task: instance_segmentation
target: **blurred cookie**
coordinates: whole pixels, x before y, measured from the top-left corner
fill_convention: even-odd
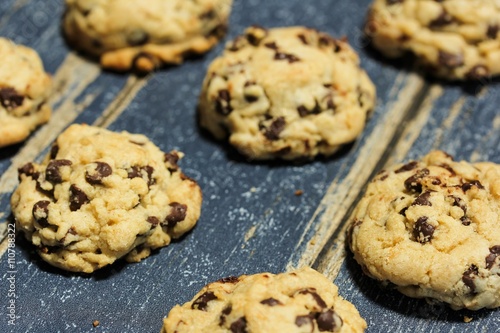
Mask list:
[[[323,275],[308,267],[290,273],[276,274],[264,273],[245,276],[225,278],[209,284],[196,294],[193,300],[181,306],[175,306],[164,320],[163,333],[204,332],[262,333],[275,332],[285,332],[289,333],[300,332],[314,333],[321,332],[363,332],[366,327],[366,323],[353,305],[339,296],[337,287]]]
[[[365,194],[354,211],[349,240],[355,258],[369,276],[381,281],[392,283],[400,292],[411,297],[436,299],[448,303],[455,309],[465,308],[473,310],[484,308],[495,308],[500,306],[500,165],[486,162],[479,163],[457,162],[444,152],[436,151],[425,156],[421,161],[414,161],[382,171],[368,186]]]
[[[242,36],[227,44],[224,54],[214,60],[208,69],[203,85],[199,105],[200,124],[219,139],[229,138],[229,142],[241,153],[251,159],[311,159],[318,155],[331,155],[342,145],[353,141],[362,132],[368,115],[375,105],[375,87],[360,66],[358,57],[346,41],[335,39],[322,32],[302,27],[266,29],[259,27],[249,27]]]
[[[63,28],[68,41],[74,48],[100,58],[101,65],[105,68],[121,71],[135,70],[141,72],[149,72],[165,64],[180,64],[188,54],[202,54],[214,46],[225,33],[232,0],[202,0],[196,1],[174,0],[152,0],[148,1],[134,0],[66,0],[66,10],[63,21]]]
[[[11,204],[17,227],[36,246],[41,257],[50,264],[71,271],[90,273],[125,256],[128,261],[137,261],[149,256],[151,250],[168,245],[172,238],[177,238],[193,228],[199,218],[202,198],[199,186],[180,171],[177,162],[182,155],[178,152],[164,153],[143,135],[124,132],[116,133],[100,128],[82,125],[72,125],[58,137],[50,152],[41,164],[28,163],[19,169],[20,184],[12,195]]]
[[[35,128],[49,120],[51,113],[51,109],[47,102],[51,89],[51,78],[44,70],[41,59],[33,49],[20,45],[16,45],[10,40],[0,37],[0,54],[2,58],[0,65],[0,147],[2,147],[20,142],[26,139]]]
[[[408,0],[375,0],[368,15],[365,31],[373,39],[373,45],[388,57],[398,57],[407,52],[413,53],[432,75],[448,79],[456,80],[477,79],[500,74],[500,2],[493,0],[474,0],[464,1],[458,0],[436,1]]]

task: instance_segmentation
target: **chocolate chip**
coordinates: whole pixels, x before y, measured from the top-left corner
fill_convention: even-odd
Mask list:
[[[499,31],[500,31],[500,27],[498,24],[492,24],[494,25],[489,25],[488,24],[487,33],[488,38],[492,39],[496,39],[497,36]]]
[[[301,327],[307,325],[313,325],[312,322],[313,319],[309,316],[311,315],[300,315],[302,316],[297,316],[295,320],[295,325],[299,327]]]
[[[309,43],[305,35],[303,34],[298,34],[297,36],[301,42],[305,45],[309,45]]]
[[[50,151],[50,157],[51,159],[55,159],[57,155],[59,150],[59,146],[57,144],[53,144]]]
[[[435,19],[429,23],[429,27],[433,28],[437,28],[445,26],[451,24],[454,20],[453,16],[450,15],[447,11],[443,9],[439,16]]]
[[[278,50],[278,46],[276,42],[268,42],[264,44],[265,47],[273,50]]]
[[[440,167],[445,169],[451,173],[451,175],[456,175],[456,173],[450,165],[446,164],[443,164],[439,165]]]
[[[282,304],[280,301],[273,298],[267,298],[269,299],[262,300],[260,303],[264,305],[266,305],[272,307],[279,305],[283,305]]]
[[[230,114],[233,110],[231,106],[230,101],[231,97],[229,92],[227,89],[223,89],[218,91],[218,96],[215,101],[216,111],[222,115],[226,115]]]
[[[182,204],[175,202],[169,204],[170,208],[171,206],[171,211],[169,215],[168,214],[166,218],[167,226],[169,227],[173,227],[179,222],[183,222],[186,217],[187,206],[184,204]]]
[[[464,58],[462,54],[456,54],[450,53],[443,51],[439,51],[438,60],[440,64],[450,69],[462,66],[464,63]]]
[[[490,72],[487,66],[483,65],[474,65],[466,74],[466,78],[472,80],[476,80],[489,76]]]
[[[192,303],[191,308],[192,309],[203,311],[207,312],[207,306],[210,301],[218,299],[213,292],[209,291],[207,291],[201,295]]]
[[[461,188],[462,188],[463,191],[466,192],[469,190],[474,186],[475,186],[479,189],[484,189],[484,186],[477,180],[472,180],[472,181],[464,183]]]
[[[469,226],[472,222],[472,221],[469,217],[465,216],[463,216],[460,218],[461,224],[465,226]]]
[[[132,179],[135,178],[143,178],[144,180],[144,176],[145,176],[147,180],[148,186],[154,185],[157,181],[152,177],[153,171],[154,173],[154,168],[150,166],[132,166],[128,172],[128,178]]]
[[[408,171],[415,169],[418,165],[419,163],[416,161],[412,161],[404,165],[395,171],[396,174]]]
[[[29,162],[22,166],[23,167],[18,168],[18,175],[19,175],[18,179],[21,180],[21,177],[19,177],[23,174],[27,176],[28,177],[32,177],[33,179],[33,175],[37,174],[38,175],[35,171],[35,169],[33,163]]]
[[[416,240],[417,241],[423,244],[429,242],[432,238],[435,231],[435,227],[428,223],[428,217],[423,216],[425,217],[420,217],[416,222],[413,228],[413,235]]]
[[[47,168],[46,169],[46,174],[45,179],[50,182],[54,184],[58,184],[63,182],[62,177],[60,173],[60,168],[64,166],[68,166],[72,165],[72,162],[68,160],[62,159],[58,160],[51,160],[48,164]]]
[[[429,200],[431,195],[431,192],[427,191],[418,196],[412,204],[412,206],[418,205],[421,206],[432,206],[432,204]]]
[[[245,35],[249,43],[254,46],[258,46],[261,41],[267,36],[268,32],[265,28],[258,26],[252,26],[252,27],[246,30]]]
[[[392,5],[400,3],[402,3],[405,1],[403,0],[388,0],[386,1],[388,5]]]
[[[406,212],[409,207],[406,207],[402,209],[399,211],[399,214],[405,217],[406,217]]]
[[[37,191],[49,197],[53,197],[54,193],[54,186],[50,183],[46,181],[39,179],[41,178],[39,173],[35,172],[32,176],[33,179],[36,179],[36,187],[35,187]]]
[[[43,228],[48,226],[49,225],[48,220],[48,206],[50,203],[50,201],[42,200],[34,204],[32,211],[32,215],[36,222]]]
[[[232,333],[247,333],[247,322],[245,317],[241,317],[238,319],[230,325],[230,329]]]
[[[100,184],[102,184],[102,179],[111,175],[112,173],[112,169],[110,165],[104,162],[93,162],[97,165],[96,166],[93,173],[86,172],[85,177],[86,181],[91,184],[95,185]]]
[[[486,267],[487,269],[491,269],[494,265],[497,258],[500,257],[500,245],[497,245],[490,248],[490,253],[486,258]]]
[[[80,209],[82,205],[89,203],[90,201],[87,195],[80,188],[73,184],[70,187],[70,195],[69,199],[70,203],[70,210],[72,211],[76,211]]]
[[[326,308],[327,306],[323,299],[322,299],[320,295],[317,294],[315,289],[313,288],[307,288],[305,289],[299,290],[298,293],[304,295],[309,294],[313,297],[320,308]]]
[[[19,94],[14,88],[8,87],[4,87],[6,88],[0,88],[0,103],[5,109],[10,110],[14,109],[22,105],[24,100],[24,96]]]
[[[448,196],[453,200],[453,204],[451,205],[461,208],[465,215],[466,211],[467,213],[467,208],[465,204],[465,201],[459,197],[455,196]]]
[[[276,51],[274,58],[276,60],[286,60],[290,63],[298,62],[302,60],[296,56],[292,54],[281,52]]]
[[[205,20],[210,20],[215,18],[216,16],[216,12],[212,9],[211,9],[204,12],[200,15],[199,16],[200,19]]]
[[[221,326],[221,327],[225,324],[226,320],[226,318],[232,311],[232,307],[233,306],[229,305],[227,307],[223,309],[220,316],[219,317],[219,326]]]
[[[156,227],[160,222],[158,218],[154,216],[150,216],[147,218],[147,222],[148,222],[153,226],[151,227]]]
[[[235,276],[231,276],[227,277],[217,280],[218,283],[229,283],[233,284],[238,282],[239,280],[239,278]]]
[[[281,132],[285,129],[286,123],[284,117],[277,117],[266,130],[264,134],[265,137],[269,140],[274,141],[279,140],[279,136]]]
[[[178,164],[177,164],[180,158],[177,152],[176,151],[172,151],[169,153],[165,153],[164,156],[164,161],[169,164],[168,169],[171,173],[176,171],[179,169]]]
[[[143,45],[147,43],[149,39],[149,34],[143,30],[141,29],[133,29],[127,36],[127,43],[131,46],[138,46]]]
[[[308,109],[303,105],[299,106],[297,109],[297,110],[299,113],[300,117],[305,117],[312,114],[317,114],[321,113],[321,109],[317,101],[313,109],[310,110]]]
[[[318,326],[319,331],[323,331],[332,332],[336,329],[336,325],[335,321],[334,316],[335,315],[333,310],[330,309],[325,312],[320,313],[317,317],[316,319]]]
[[[463,283],[470,288],[473,293],[475,293],[475,289],[474,278],[479,274],[479,270],[477,266],[473,264],[463,273],[462,279]]]
[[[417,192],[421,192],[422,190],[422,185],[421,183],[422,179],[430,173],[428,169],[424,169],[418,170],[414,175],[405,180],[404,184],[406,189],[409,191]]]

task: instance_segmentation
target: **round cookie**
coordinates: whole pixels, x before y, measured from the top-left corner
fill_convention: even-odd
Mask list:
[[[318,155],[328,156],[337,151],[341,145],[351,142],[362,132],[368,115],[375,103],[375,88],[365,72],[360,69],[358,56],[345,40],[337,40],[324,33],[303,27],[294,27],[267,29],[255,26],[247,29],[245,33],[226,45],[225,53],[210,64],[203,85],[199,103],[199,113],[200,125],[208,130],[218,139],[229,137],[229,142],[241,153],[251,159],[261,160],[279,158],[288,160],[295,159],[311,159]]]
[[[431,74],[445,79],[458,80],[477,79],[500,74],[500,3],[495,0],[471,0],[467,1],[459,0],[436,1],[426,0],[375,0],[369,12],[365,28],[366,33],[372,38],[373,45],[388,57],[397,57],[403,55],[407,51],[415,55]]]
[[[47,102],[51,89],[51,78],[44,70],[42,62],[36,51],[25,46],[15,44],[10,40],[0,37],[0,53],[3,57],[0,66],[0,147],[11,145],[25,140],[36,127],[48,121],[51,114],[51,109]]]
[[[500,306],[500,165],[486,162],[477,163],[457,162],[444,152],[434,151],[425,156],[421,161],[413,161],[403,165],[397,165],[378,174],[368,186],[364,195],[355,209],[348,239],[355,258],[369,276],[386,283],[391,283],[405,295],[418,298],[432,298],[450,304],[453,309],[467,308],[473,310],[484,308],[495,308]]]
[[[324,276],[311,268],[306,267],[289,273],[278,274],[262,273],[253,275],[225,278],[209,284],[196,294],[192,301],[188,302],[181,306],[177,305],[169,313],[168,317],[164,319],[162,333],[204,332],[219,333],[260,333],[277,332],[298,333],[337,332],[342,333],[353,332],[364,332],[367,324],[360,316],[356,308],[349,302],[341,298],[338,294],[338,288]]]
[[[99,57],[102,67],[120,71],[134,70],[141,72],[149,72],[165,64],[178,64],[182,62],[185,56],[192,54],[202,54],[214,46],[225,33],[232,3],[232,0],[200,0],[196,1],[174,0],[66,0],[66,9],[63,21],[63,28],[68,41],[75,48],[91,55]]]
[[[100,128],[83,125],[72,125],[59,136],[42,163],[28,163],[19,169],[20,184],[11,197],[11,205],[17,228],[36,246],[42,259],[55,266],[70,271],[90,273],[125,256],[128,261],[138,261],[148,256],[152,250],[168,245],[172,238],[178,238],[194,227],[200,215],[202,197],[200,189],[195,181],[185,176],[176,164],[183,154],[175,151],[165,154],[145,136],[126,132],[116,133]]]

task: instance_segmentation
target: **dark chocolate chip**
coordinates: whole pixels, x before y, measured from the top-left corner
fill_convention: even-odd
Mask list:
[[[297,36],[302,43],[306,45],[309,45],[309,43],[305,35],[303,34],[298,34]]]
[[[415,240],[423,244],[427,243],[427,242],[431,241],[432,238],[435,231],[435,227],[428,223],[428,217],[423,216],[425,217],[420,217],[416,222],[413,228],[413,233]]]
[[[299,113],[300,117],[305,117],[312,114],[317,114],[321,113],[321,109],[317,101],[313,109],[310,110],[308,109],[303,105],[299,106],[297,109],[297,110]]]
[[[416,161],[412,161],[404,165],[395,171],[396,174],[408,171],[415,169],[418,165],[419,163]]]
[[[147,43],[149,39],[149,34],[143,30],[141,29],[133,29],[127,36],[127,43],[131,46],[138,46],[143,45]]]
[[[266,130],[264,134],[265,137],[269,140],[274,141],[279,140],[279,136],[281,132],[285,129],[286,123],[284,117],[277,117]]]
[[[218,96],[215,101],[216,111],[222,115],[226,115],[230,114],[233,110],[230,103],[231,97],[229,92],[227,89],[223,89],[218,91]]]
[[[32,177],[32,179],[35,174],[38,176],[38,173],[35,172],[35,169],[33,163],[29,162],[19,168],[18,169],[19,180],[21,180],[21,178],[20,176],[24,174],[25,175],[28,177]]]
[[[445,26],[450,24],[453,23],[454,19],[447,11],[443,9],[439,16],[435,19],[429,23],[429,27],[433,28],[437,28]]]
[[[477,180],[472,180],[472,181],[464,183],[462,186],[462,190],[465,192],[466,192],[472,188],[474,186],[475,186],[479,189],[484,189],[484,186]]]
[[[36,179],[36,187],[35,187],[37,191],[49,197],[53,197],[54,193],[54,186],[50,183],[46,181],[40,180],[40,174],[36,171],[32,176],[33,179]]]
[[[462,279],[463,283],[470,288],[473,293],[475,293],[475,289],[474,278],[479,275],[479,270],[477,266],[473,264],[463,273]]]
[[[454,68],[462,66],[464,63],[464,56],[461,54],[456,54],[450,53],[443,51],[439,51],[439,63],[444,66],[451,69]]]
[[[200,19],[205,20],[210,20],[215,18],[216,16],[216,12],[212,9],[211,9],[204,12],[200,15],[199,16]]]
[[[267,298],[269,299],[262,300],[260,303],[264,305],[266,305],[272,307],[279,305],[282,305],[282,302],[273,298]]]
[[[233,306],[229,305],[227,307],[223,309],[220,316],[219,317],[219,326],[221,327],[225,324],[226,320],[226,318],[232,311],[232,307]]]
[[[490,253],[486,258],[486,267],[487,269],[491,269],[494,265],[497,258],[500,257],[500,245],[497,245],[490,248]]]
[[[451,173],[451,175],[456,175],[456,173],[450,165],[446,164],[442,164],[439,166],[445,169]]]
[[[217,280],[217,282],[222,283],[229,283],[233,284],[238,282],[239,280],[239,278],[235,276],[230,276],[228,277],[227,277]]]
[[[422,187],[421,180],[430,173],[428,169],[424,169],[418,170],[414,175],[405,180],[404,184],[406,189],[409,191],[417,192],[421,192],[422,191]]]
[[[432,206],[432,204],[429,200],[431,195],[431,192],[427,191],[418,196],[412,204],[412,206],[418,205],[421,206]]]
[[[469,226],[472,222],[472,221],[469,217],[465,216],[463,216],[460,218],[461,224],[465,226]]]
[[[392,5],[404,2],[404,0],[386,0],[386,1],[388,5]]]
[[[110,165],[104,162],[94,162],[96,165],[94,172],[90,173],[87,171],[85,175],[85,178],[87,182],[94,185],[98,184],[102,184],[102,183],[103,178],[110,176],[112,173],[112,169]]]
[[[153,171],[154,173],[154,168],[150,166],[132,166],[128,172],[128,178],[132,179],[135,178],[144,178],[144,176],[146,176],[148,185],[150,186],[155,184],[156,180],[152,177]]]
[[[230,325],[230,329],[232,333],[247,333],[247,322],[245,317],[241,317],[238,319]]]
[[[406,207],[402,209],[399,211],[399,214],[405,217],[406,217],[406,212],[409,207]]]
[[[317,294],[315,289],[313,288],[308,288],[298,291],[299,294],[303,294],[304,295],[309,294],[313,297],[320,308],[326,308],[327,306],[323,299],[322,299],[320,295]]]
[[[3,87],[5,88],[0,88],[0,103],[5,109],[10,110],[14,109],[22,105],[24,100],[24,96],[19,94],[14,88],[8,87]]]
[[[160,222],[158,218],[154,216],[150,216],[147,218],[147,222],[148,222],[153,226],[151,227],[156,227]]]
[[[310,315],[300,315],[302,316],[297,316],[295,320],[295,325],[299,327],[301,327],[307,325],[313,325],[312,323],[312,319]]]
[[[170,213],[166,218],[167,226],[170,227],[174,227],[178,222],[182,222],[186,218],[187,206],[184,204],[182,204],[175,202],[168,204],[171,208],[171,212]]]
[[[46,169],[46,174],[45,179],[50,182],[54,184],[57,184],[62,183],[62,176],[60,173],[60,168],[64,166],[68,166],[72,165],[72,162],[68,160],[62,159],[58,160],[51,160],[48,164],[47,168]]]
[[[320,313],[317,317],[316,319],[318,326],[319,331],[323,331],[332,332],[334,331],[336,327],[334,318],[334,314],[333,310],[330,309],[325,312]]]
[[[176,151],[172,151],[169,153],[165,153],[164,156],[164,161],[169,164],[168,169],[171,173],[176,171],[179,169],[178,164],[177,164],[180,158],[177,152]]]
[[[89,203],[90,201],[87,195],[80,188],[73,184],[70,187],[70,195],[69,199],[70,203],[70,210],[72,211],[76,211],[80,209],[82,205]]]
[[[207,312],[207,306],[210,301],[218,299],[213,292],[209,291],[207,291],[201,295],[192,303],[191,308],[192,309],[203,311]]]
[[[492,39],[496,39],[497,36],[499,31],[500,31],[500,27],[498,24],[492,24],[494,25],[489,25],[488,24],[487,33],[488,38]]]
[[[259,26],[252,26],[252,28],[247,30],[245,34],[247,39],[250,44],[254,46],[258,46],[261,41],[266,37],[268,33],[267,29],[264,28]]]
[[[472,80],[477,80],[486,77],[490,75],[490,72],[487,66],[483,65],[476,65],[471,68],[466,74],[466,78]]]
[[[57,144],[53,144],[50,150],[50,157],[51,159],[55,159],[57,155],[59,150],[59,146]]]
[[[274,58],[276,60],[286,60],[290,63],[298,62],[302,60],[298,57],[292,54],[276,51]]]
[[[268,42],[264,44],[265,47],[273,50],[278,50],[278,46],[276,42]]]
[[[451,205],[461,208],[465,215],[466,211],[467,213],[467,208],[465,204],[465,201],[459,197],[455,196],[448,196],[453,200],[453,204]]]
[[[32,215],[36,222],[43,228],[48,226],[49,225],[48,220],[48,206],[50,203],[50,201],[42,200],[34,204],[32,211]]]

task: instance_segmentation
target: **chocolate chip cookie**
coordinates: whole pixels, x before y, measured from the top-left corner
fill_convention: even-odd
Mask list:
[[[232,3],[232,0],[200,0],[196,1],[174,0],[156,0],[152,1],[132,0],[66,0],[66,10],[63,21],[63,28],[68,41],[75,48],[94,56],[99,57],[102,67],[114,70],[123,71],[134,70],[140,72],[149,72],[165,64],[180,64],[186,56],[192,54],[202,54],[214,46],[225,33]]]
[[[365,28],[366,33],[372,38],[374,46],[387,56],[392,57],[397,57],[407,52],[413,53],[431,74],[446,79],[456,80],[479,79],[500,74],[500,2],[493,0],[472,0],[468,1],[454,0],[441,1],[421,0],[375,0],[369,12]]]
[[[0,53],[2,57],[0,64],[0,147],[18,143],[26,139],[35,128],[49,120],[51,113],[51,109],[47,102],[51,89],[51,78],[44,70],[42,62],[38,54],[32,49],[25,46],[15,44],[10,40],[0,37]]]
[[[453,309],[467,308],[473,310],[484,308],[496,308],[500,306],[500,165],[488,162],[474,163],[453,161],[452,157],[440,151],[434,151],[425,156],[421,161],[412,161],[403,165],[397,165],[378,174],[367,187],[366,192],[353,213],[353,219],[348,239],[356,260],[368,275],[378,280],[395,285],[400,292],[411,297],[436,299],[450,304]]]
[[[105,129],[83,125],[72,125],[59,136],[42,163],[28,163],[19,168],[20,183],[10,199],[17,229],[23,232],[28,240],[35,245],[42,259],[55,266],[70,271],[90,273],[123,257],[132,262],[138,261],[150,255],[151,250],[163,247],[193,228],[199,218],[202,198],[200,189],[195,181],[185,176],[176,164],[183,155],[179,152],[164,153],[145,136],[126,132],[116,133]]]
[[[208,69],[203,85],[199,103],[199,117],[201,126],[207,129],[218,139],[227,139],[241,153],[250,159],[262,160],[269,159],[311,159],[318,155],[331,156],[342,145],[353,141],[362,132],[368,115],[375,105],[375,88],[365,72],[359,66],[358,56],[345,40],[335,39],[325,33],[303,27],[294,27],[267,29],[255,26],[247,29],[243,34],[227,44],[223,55],[214,60]]]
[[[363,332],[366,327],[366,323],[353,305],[339,296],[337,287],[323,275],[308,267],[293,272],[280,274],[262,273],[253,275],[225,278],[209,284],[196,294],[192,301],[188,302],[181,306],[175,306],[164,320],[162,333],[205,332],[259,333],[278,332],[285,332],[289,333],[300,332],[314,333],[321,332]]]

